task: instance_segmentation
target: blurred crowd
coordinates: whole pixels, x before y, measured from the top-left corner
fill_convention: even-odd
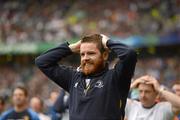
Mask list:
[[[62,42],[62,41],[82,36],[83,35],[91,33],[100,32],[109,35],[120,37],[127,37],[133,35],[139,35],[152,34],[161,35],[175,33],[180,34],[180,14],[179,16],[180,2],[176,0],[153,0],[148,1],[144,0],[114,0],[113,2],[109,0],[35,0],[30,0],[26,1],[22,0],[17,1],[7,0],[0,0],[0,44],[3,43],[11,44],[25,42],[48,42],[57,41]],[[1,80],[0,89],[0,113],[12,106],[11,103],[12,90],[17,85],[25,84],[25,85],[28,90],[30,100],[32,97],[32,102],[35,103],[39,102],[39,104],[43,103],[43,113],[48,113],[48,111],[55,102],[58,99],[60,88],[41,73],[31,62],[24,65],[15,61],[10,64],[0,64],[0,82]],[[139,59],[136,67],[134,79],[135,79],[145,74],[151,75],[158,79],[160,83],[170,89],[178,81],[180,81],[180,63],[179,65],[180,57],[178,56],[171,57],[165,56],[167,57],[151,57]],[[5,105],[6,106],[2,109],[1,105]],[[34,109],[36,109],[36,105],[34,105]]]
[[[159,82],[168,87],[171,88],[173,84],[177,81],[180,81],[180,76],[179,71],[180,73],[180,67],[179,63],[180,59],[179,57],[164,57],[166,58],[158,57],[154,57],[156,58],[141,59],[138,61],[135,73],[135,78],[139,77],[145,74],[148,74],[154,76],[157,80],[158,78]]]
[[[56,100],[61,90],[58,86],[51,81],[46,78],[37,68],[31,65],[27,66],[28,65],[23,65],[19,63],[13,63],[13,65],[1,65],[0,72],[0,78],[1,82],[0,87],[0,94],[6,102],[6,108],[11,107],[11,97],[13,88],[17,85],[25,84],[25,85],[28,90],[29,94],[29,98],[37,97],[42,99],[43,102],[45,107],[43,108],[43,112],[47,112],[48,111],[47,106],[52,106],[53,104]],[[153,76],[158,79],[160,83],[167,87],[168,89],[172,90],[172,86],[180,80],[180,74],[179,76],[180,67],[179,62],[180,58],[178,57],[167,57],[163,58],[157,57],[152,57],[154,58],[149,58],[139,59],[139,60],[136,67],[134,79],[135,79],[145,74],[148,74]],[[132,93],[132,98],[137,98],[136,93]],[[34,98],[35,100],[38,98]]]
[[[35,95],[40,96],[44,98],[45,98],[49,95],[51,91],[56,90],[54,91],[58,91],[59,89],[55,84],[48,80],[45,76],[41,74],[39,70],[37,70],[37,68],[31,66],[27,66],[23,68],[23,66],[14,66],[14,67],[6,65],[2,65],[0,70],[1,74],[0,75],[1,82],[0,89],[0,94],[4,96],[10,96],[12,91],[11,91],[16,84],[21,84],[26,83],[27,86],[30,94],[30,96]]]
[[[8,99],[11,94],[11,91],[15,85],[15,84],[19,84],[26,83],[26,85],[29,91],[31,97],[32,96],[41,96],[41,98],[46,99],[52,91],[59,91],[60,88],[55,84],[49,80],[34,66],[30,65],[21,65],[21,63],[14,63],[10,65],[1,65],[0,72],[0,78],[1,82],[0,87],[0,95],[4,96]],[[153,57],[155,58],[151,58],[139,59],[136,67],[134,79],[143,75],[146,74],[152,75],[156,77],[159,81],[159,82],[168,87],[171,88],[172,86],[175,82],[180,80],[180,76],[179,71],[180,71],[180,67],[179,63],[180,59],[179,57],[167,57],[163,58],[157,57]]]
[[[2,107],[0,104],[0,114],[9,109],[12,108],[13,98],[12,99],[13,94],[13,90],[18,86],[24,86],[28,91],[28,103],[25,103],[36,112],[41,113],[39,117],[42,116],[42,119],[39,120],[61,120],[62,116],[62,115],[65,111],[66,108],[62,108],[62,104],[64,105],[67,100],[68,99],[64,97],[69,95],[68,94],[55,84],[49,80],[36,68],[32,66],[33,65],[29,66],[17,65],[16,63],[13,65],[2,65],[0,69],[1,74],[0,75],[1,84],[0,85],[0,103],[2,103]],[[64,109],[59,112],[54,111],[59,109],[61,109],[59,108]],[[60,102],[58,101],[62,101],[65,103],[58,103]],[[54,104],[57,104],[55,108]],[[61,93],[62,94],[64,95],[62,97]]]
[[[46,41],[44,42],[60,41],[60,42],[65,40],[70,39],[81,36],[88,33],[100,32],[109,35],[120,37],[127,37],[133,35],[157,34],[159,35],[175,33],[178,34],[180,25],[178,21],[180,21],[179,9],[180,3],[176,0],[156,0],[150,1],[138,0],[114,0],[113,2],[109,0],[60,0],[44,0],[30,0],[26,1],[22,0],[17,1],[5,0],[0,0],[0,42],[11,44],[9,43],[32,42]]]

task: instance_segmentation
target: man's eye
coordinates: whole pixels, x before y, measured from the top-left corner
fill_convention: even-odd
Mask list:
[[[150,91],[146,91],[146,93],[150,93]]]
[[[82,56],[84,56],[84,53],[79,54]]]

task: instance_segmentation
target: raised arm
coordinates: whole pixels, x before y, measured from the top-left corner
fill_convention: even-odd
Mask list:
[[[75,71],[74,72],[72,68],[66,66],[60,65],[58,63],[61,59],[67,56],[72,54],[74,52],[78,51],[78,47],[80,43],[80,42],[77,43],[70,45],[68,43],[64,43],[60,45],[59,46],[49,50],[41,55],[35,59],[35,63],[44,74],[67,91],[69,91],[69,86],[72,79],[72,77]]]
[[[111,50],[117,54],[117,56],[120,60],[115,66],[114,70],[114,74],[115,78],[118,82],[118,84],[122,90],[127,91],[129,90],[130,82],[132,77],[134,73],[135,67],[137,60],[137,55],[135,51],[126,45],[125,45],[121,43],[119,42],[121,41],[115,41],[111,40],[107,37],[103,35],[101,36],[103,36],[103,40],[102,41],[106,48],[107,48]]]

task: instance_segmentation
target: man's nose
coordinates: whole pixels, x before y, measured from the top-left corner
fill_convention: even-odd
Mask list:
[[[142,98],[145,96],[145,93],[143,92],[140,94]]]
[[[90,55],[86,54],[83,56],[83,60],[89,60],[89,56]]]

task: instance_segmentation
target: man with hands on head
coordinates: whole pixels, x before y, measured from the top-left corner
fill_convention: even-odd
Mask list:
[[[139,101],[133,100],[128,99],[127,102],[125,110],[126,111],[126,115],[125,115],[127,120],[172,120],[174,115],[179,113],[180,111],[180,97],[165,89],[164,88],[162,85],[161,87],[157,80],[153,77],[148,75],[145,75],[135,80],[131,85],[131,89],[136,88],[139,90]],[[163,98],[166,101],[162,102],[157,102],[157,97]]]
[[[70,120],[117,120],[124,118],[124,110],[130,86],[130,82],[134,72],[137,59],[137,56],[134,50],[123,44],[118,41],[114,41],[102,34],[95,34],[83,37],[81,40],[73,44],[64,43],[55,48],[49,50],[43,54],[36,58],[35,62],[42,72],[57,84],[70,93],[69,108]],[[80,70],[72,69],[72,67],[64,66],[58,64],[59,60],[73,53],[79,53],[81,58],[80,65]],[[108,68],[107,61],[110,50],[116,53],[120,61],[115,65],[114,69],[109,70]]]

